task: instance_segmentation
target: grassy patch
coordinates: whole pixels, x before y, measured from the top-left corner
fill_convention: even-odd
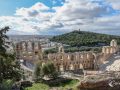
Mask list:
[[[51,88],[47,85],[42,83],[34,83],[32,87],[29,87],[24,90],[49,90]]]
[[[75,90],[76,86],[79,81],[77,80],[71,80],[69,81],[64,83],[60,83],[59,85],[53,87],[43,83],[34,83],[32,87],[29,87],[24,90],[50,90],[52,88],[56,88],[60,90],[65,90],[69,88],[73,88]]]
[[[77,84],[79,81],[77,80],[72,80],[66,83],[62,83],[60,87],[61,90],[65,90],[69,88],[71,88],[75,89]]]

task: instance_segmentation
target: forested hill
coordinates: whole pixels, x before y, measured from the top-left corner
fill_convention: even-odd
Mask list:
[[[109,44],[112,39],[116,39],[120,45],[120,36],[116,36],[112,35],[102,34],[90,32],[80,31],[75,31],[61,35],[55,36],[52,38],[51,37],[51,41],[57,42],[70,45],[74,47],[79,46],[77,47],[82,46],[97,46],[104,45],[105,43],[105,45]]]

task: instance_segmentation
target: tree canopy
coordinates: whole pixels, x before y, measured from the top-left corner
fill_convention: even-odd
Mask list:
[[[8,39],[8,35],[7,37],[6,33],[9,29],[9,27],[4,27],[6,28],[2,28],[0,31],[0,82],[1,84],[3,80],[6,79],[19,79],[21,77],[20,66],[18,62],[16,60],[15,55],[7,52],[7,50],[9,47],[8,46],[8,42],[6,40]]]
[[[53,38],[49,39],[54,42],[57,42],[69,45],[73,47],[87,46],[91,46],[89,47],[93,46],[108,45],[112,39],[116,39],[120,45],[120,36],[116,36],[112,35],[102,34],[90,32],[80,31],[74,31],[72,32],[61,35],[55,36]]]
[[[57,72],[55,67],[53,63],[52,62],[49,62],[45,63],[42,67],[42,71],[43,75],[48,77],[49,78],[56,78],[57,76]]]
[[[36,81],[38,81],[42,79],[44,78],[42,77],[52,78],[53,79],[57,78],[58,74],[55,67],[53,63],[48,61],[47,63],[46,61],[46,63],[42,65],[42,63],[40,62],[37,63],[35,69],[35,77]]]

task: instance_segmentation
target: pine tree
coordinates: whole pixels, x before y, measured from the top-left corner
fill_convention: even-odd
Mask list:
[[[8,30],[9,31],[10,28],[8,27],[4,27],[6,28],[2,28],[0,31],[0,82],[1,84],[3,80],[6,79],[20,79],[21,75],[20,67],[19,63],[15,60],[15,55],[10,53],[7,53],[7,49],[10,48],[8,46],[8,42],[5,41],[9,38],[8,37],[6,34]]]

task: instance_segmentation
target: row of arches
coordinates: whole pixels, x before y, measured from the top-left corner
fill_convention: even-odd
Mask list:
[[[34,42],[30,41],[26,42],[27,41],[23,41],[15,44],[17,45],[15,46],[17,58],[21,58],[29,60],[30,58],[30,60],[39,59],[37,60],[42,59],[42,51],[40,42]]]
[[[73,65],[75,64],[71,64],[69,65],[56,65],[56,69],[59,71],[63,71],[72,70],[76,70],[83,69],[83,68],[82,64],[77,64]]]
[[[78,63],[80,64],[75,64],[63,65],[64,64],[59,65],[55,65],[56,69],[59,71],[69,71],[74,70],[72,71],[77,70],[84,69],[82,70],[86,69],[90,69],[93,70],[94,68],[94,64],[88,63],[90,64],[84,64]]]
[[[116,52],[117,51],[117,47],[107,46],[109,47],[103,47],[102,49],[102,53],[107,54],[111,54]]]
[[[16,44],[15,48],[18,50],[25,51],[29,51],[40,50],[41,49],[41,45],[40,42],[32,42],[28,41],[30,42],[20,42]]]
[[[95,59],[95,58],[94,54],[90,53],[79,53],[75,54],[77,53],[74,53],[70,54],[72,53],[68,54],[64,53],[65,54],[58,53],[56,54],[48,54],[48,58],[49,60],[53,60],[56,61],[54,60],[59,61],[70,61],[83,60],[91,61],[91,60]]]

